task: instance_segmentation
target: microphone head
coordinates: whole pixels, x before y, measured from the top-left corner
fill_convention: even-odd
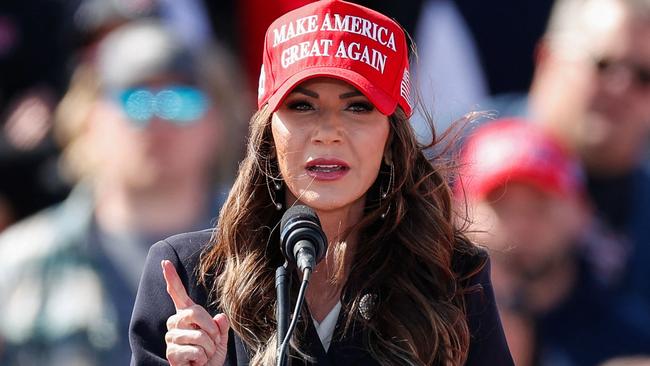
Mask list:
[[[303,205],[296,205],[289,208],[283,215],[281,220],[280,233],[281,249],[284,256],[289,263],[295,263],[296,259],[293,253],[293,248],[299,241],[304,240],[311,242],[314,246],[315,251],[316,265],[324,258],[327,247],[327,240],[322,230],[320,221],[314,210],[307,206]]]
[[[315,223],[320,227],[320,221],[317,215],[314,210],[309,207],[305,205],[294,205],[286,210],[281,219],[281,232],[292,222],[296,220],[304,220],[311,221]]]

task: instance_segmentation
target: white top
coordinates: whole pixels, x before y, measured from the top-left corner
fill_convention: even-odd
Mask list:
[[[341,307],[341,302],[339,301],[330,311],[320,324],[312,316],[312,320],[317,332],[324,349],[327,352],[332,339],[334,330],[336,326]]]

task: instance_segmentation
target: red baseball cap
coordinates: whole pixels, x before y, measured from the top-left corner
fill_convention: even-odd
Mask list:
[[[456,186],[456,191],[472,199],[484,198],[495,189],[510,182],[519,182],[531,185],[542,191],[569,197],[580,196],[583,192],[583,183],[582,172],[576,159],[548,133],[531,122],[520,119],[501,119],[478,128],[467,140],[461,156],[461,184]]]
[[[258,108],[268,103],[271,110],[275,112],[288,93],[301,82],[316,77],[331,77],[343,80],[354,86],[368,98],[382,114],[391,115],[399,105],[407,115],[411,116],[408,49],[404,31],[398,23],[378,12],[356,4],[338,0],[325,0],[312,3],[287,13],[274,21],[268,29],[265,38],[262,69],[260,75],[258,94]]]

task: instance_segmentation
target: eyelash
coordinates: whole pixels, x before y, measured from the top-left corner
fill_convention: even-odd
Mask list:
[[[302,100],[297,100],[288,103],[288,108],[292,110],[301,111],[313,110],[314,108],[312,104],[306,101]]]
[[[363,101],[359,101],[357,102],[353,102],[348,105],[345,109],[349,109],[354,113],[360,113],[371,112],[376,108],[371,103]],[[315,109],[312,103],[305,100],[297,100],[288,103],[288,107],[289,109],[301,112]]]

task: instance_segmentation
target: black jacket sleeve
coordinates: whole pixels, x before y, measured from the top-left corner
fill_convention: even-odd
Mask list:
[[[166,325],[167,319],[176,312],[174,305],[166,290],[166,285],[162,274],[161,261],[165,259],[173,263],[190,297],[198,304],[206,304],[207,292],[203,287],[197,285],[195,273],[201,251],[209,240],[209,233],[182,234],[159,242],[150,248],[140,282],[131,320],[129,334],[129,339],[132,352],[131,365],[168,365],[165,355],[166,347],[164,336],[167,330]]]
[[[470,291],[466,296],[466,309],[471,337],[469,353],[466,366],[502,365],[507,366],[514,365],[506,340],[498,312],[490,276],[490,263],[486,253],[483,253],[485,264],[479,272],[470,278],[468,288],[477,287],[476,291]]]

